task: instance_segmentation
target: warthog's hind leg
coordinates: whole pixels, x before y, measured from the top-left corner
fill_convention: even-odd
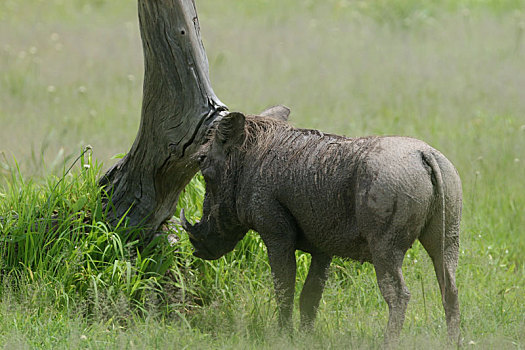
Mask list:
[[[445,310],[448,334],[450,341],[455,344],[460,344],[460,313],[457,286],[456,288],[455,274],[457,266],[459,253],[459,221],[456,223],[447,223],[444,245],[441,245],[442,239],[442,224],[438,219],[432,220],[423,234],[419,239],[422,244],[428,253],[432,260],[440,288],[442,297],[442,303]]]
[[[385,346],[390,347],[395,345],[402,329],[405,317],[405,314],[410,297],[410,293],[406,286],[402,273],[402,264],[405,251],[398,250],[395,248],[390,249],[376,249],[372,251],[374,265],[380,290],[389,308],[389,317],[385,335]],[[381,248],[386,246],[379,245]]]

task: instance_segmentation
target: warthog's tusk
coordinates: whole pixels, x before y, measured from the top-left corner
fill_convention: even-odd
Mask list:
[[[195,240],[199,240],[198,239],[191,231],[194,230],[195,226],[190,224],[187,220],[185,216],[184,209],[181,209],[180,216],[181,226],[182,224],[183,229],[187,232],[189,237]]]

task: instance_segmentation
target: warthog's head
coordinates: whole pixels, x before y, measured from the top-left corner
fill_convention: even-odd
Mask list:
[[[236,245],[244,236],[248,230],[239,221],[237,214],[235,191],[238,182],[237,165],[243,153],[241,149],[245,138],[244,130],[245,116],[240,113],[230,113],[221,120],[215,128],[208,142],[204,145],[202,150],[197,156],[198,163],[206,183],[206,192],[203,207],[203,215],[201,221],[193,225],[188,222],[182,210],[180,217],[183,228],[188,232],[191,242],[195,248],[194,255],[201,258],[209,260],[217,259],[234,249]]]
[[[245,230],[233,231],[219,231],[216,225],[217,220],[213,218],[204,218],[199,222],[194,225],[189,224],[184,215],[184,211],[181,211],[181,219],[183,227],[187,232],[190,238],[190,241],[194,247],[194,255],[197,257],[208,260],[216,260],[234,249],[236,245],[243,237],[246,232]]]

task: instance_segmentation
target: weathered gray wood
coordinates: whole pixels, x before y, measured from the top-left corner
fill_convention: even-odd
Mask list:
[[[139,225],[145,228],[146,239],[150,237],[164,221],[171,217],[175,210],[179,194],[198,169],[191,158],[210,124],[226,112],[227,108],[216,96],[210,84],[207,58],[201,40],[198,20],[194,0],[138,0],[138,9],[145,66],[141,120],[139,131],[130,151],[100,179],[100,183],[111,197],[104,203],[114,224],[125,215],[130,225]]]

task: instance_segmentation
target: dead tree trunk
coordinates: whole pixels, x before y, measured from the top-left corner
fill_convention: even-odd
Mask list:
[[[162,223],[173,215],[181,191],[197,171],[197,165],[191,158],[212,122],[227,112],[227,108],[215,95],[210,83],[207,58],[201,41],[197,16],[194,0],[138,0],[138,10],[145,65],[141,119],[140,127],[136,138],[129,153],[108,171],[99,181],[108,194],[105,205],[113,225],[125,216],[129,225],[143,227],[146,240],[157,230]]]

